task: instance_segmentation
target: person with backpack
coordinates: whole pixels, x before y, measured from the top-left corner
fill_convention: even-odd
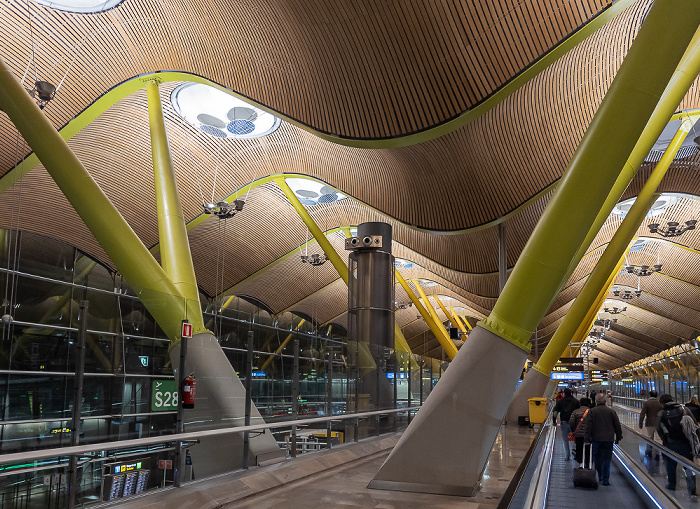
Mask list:
[[[697,425],[691,411],[673,400],[672,396],[664,393],[659,400],[664,406],[658,415],[657,424],[657,431],[665,447],[688,459],[693,463],[694,457],[694,444],[688,437],[683,427],[688,425],[688,419],[683,420],[687,415],[694,425]],[[675,491],[676,485],[677,462],[664,454],[667,477],[666,489]],[[688,493],[692,496],[696,496],[696,482],[694,474],[689,470],[685,470]],[[695,426],[691,426],[694,434]]]
[[[564,449],[566,456],[566,461],[570,460],[570,455],[569,434],[571,430],[569,422],[572,412],[580,406],[579,401],[572,396],[572,392],[569,388],[565,388],[563,399],[558,400],[553,411],[553,425],[556,426],[556,421],[557,413],[559,413],[561,422],[560,426]]]
[[[584,443],[592,445],[592,453],[599,478],[603,486],[609,486],[610,468],[613,450],[613,442],[618,444],[622,437],[622,429],[618,416],[613,409],[606,406],[607,398],[603,391],[596,394],[595,405],[584,420],[585,424],[585,432]]]

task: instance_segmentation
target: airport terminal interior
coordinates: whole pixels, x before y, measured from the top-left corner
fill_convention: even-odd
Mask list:
[[[542,507],[698,507],[691,481],[700,465],[640,431],[639,414],[652,391],[686,404],[700,392],[700,5],[697,0],[363,0],[331,2],[316,0],[2,0],[0,12],[0,508],[158,507],[402,507],[527,508]],[[610,486],[575,488],[571,478],[580,467],[565,456],[561,425],[551,425],[556,395],[566,387],[582,398],[595,390],[620,417],[624,439],[614,447]],[[675,491],[665,479],[671,460],[683,467]]]

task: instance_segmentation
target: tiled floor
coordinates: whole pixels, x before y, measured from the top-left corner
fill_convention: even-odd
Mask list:
[[[527,428],[508,427],[504,426],[495,443],[484,477],[482,488],[476,496],[468,498],[367,489],[367,485],[381,466],[389,451],[316,476],[281,487],[264,494],[255,496],[235,504],[236,509],[310,509],[336,507],[342,508],[409,509],[431,508],[438,509],[458,508],[471,509],[495,508],[529,447],[534,431]]]
[[[209,508],[264,509],[369,508],[384,509],[399,508],[403,509],[424,508],[444,509],[453,508],[478,509],[495,509],[529,447],[536,430],[514,426],[503,426],[495,442],[482,482],[482,489],[473,497],[468,498],[368,489],[367,485],[389,453],[390,447],[374,447],[371,442],[345,446],[284,464],[252,470],[248,473],[234,473],[218,478],[188,484],[179,489],[160,490],[142,497],[123,502],[117,507],[132,509],[157,508],[178,509],[182,508],[205,509]],[[317,472],[302,478],[301,471],[307,470],[311,472],[315,467]],[[279,486],[279,481],[285,478],[297,479]],[[391,438],[386,438],[384,443],[388,444]]]

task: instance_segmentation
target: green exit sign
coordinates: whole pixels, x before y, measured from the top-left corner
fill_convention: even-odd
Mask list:
[[[172,411],[177,410],[179,399],[179,393],[177,389],[176,381],[171,379],[164,380],[152,380],[151,406],[151,410],[155,412],[160,411]]]

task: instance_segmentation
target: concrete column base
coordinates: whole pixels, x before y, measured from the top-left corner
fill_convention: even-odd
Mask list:
[[[535,397],[543,397],[550,381],[550,378],[536,370],[532,369],[526,375],[524,379],[514,394],[507,412],[506,417],[507,423],[512,424],[517,424],[519,416],[529,416],[529,406],[528,399]]]
[[[470,496],[478,490],[481,477],[517,381],[526,358],[526,352],[483,328],[477,326],[459,352],[368,487],[377,489]]]
[[[245,407],[245,389],[215,337],[209,333],[200,333],[187,340],[188,344],[185,374],[194,372],[197,383],[195,409],[184,409],[185,432],[238,426],[244,425]],[[206,438],[190,448],[195,475],[200,478],[240,468],[242,464],[243,441],[242,434],[231,434],[217,437]],[[258,458],[264,458],[267,463],[278,457],[281,462],[285,457],[284,451],[280,449],[270,432],[265,433],[255,437],[251,436],[249,450],[249,465],[255,465]],[[179,343],[170,350],[170,358],[173,366],[179,366],[180,345]],[[251,424],[264,421],[253,404],[251,411]]]

